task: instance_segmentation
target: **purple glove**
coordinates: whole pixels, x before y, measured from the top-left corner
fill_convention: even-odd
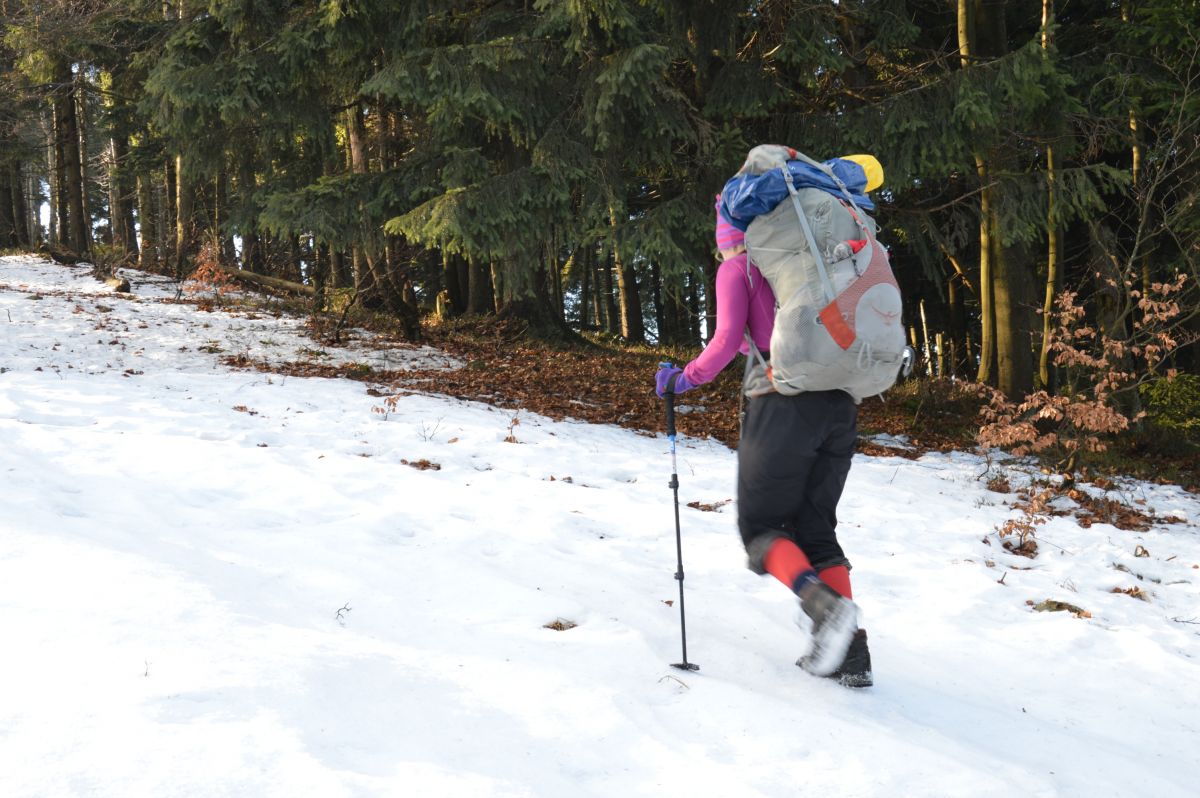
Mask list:
[[[672,393],[679,394],[691,389],[697,387],[687,379],[682,369],[664,364],[660,366],[656,376],[656,394],[662,398],[667,391],[670,379],[673,375],[677,375]]]

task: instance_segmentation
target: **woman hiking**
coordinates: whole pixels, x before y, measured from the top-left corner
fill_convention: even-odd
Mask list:
[[[836,537],[836,510],[850,467],[856,441],[857,402],[842,390],[815,391],[786,395],[773,391],[766,367],[775,316],[775,298],[769,285],[747,255],[743,232],[721,216],[719,195],[715,235],[722,261],[716,277],[716,331],[702,353],[683,368],[662,366],[656,374],[656,394],[681,393],[711,381],[741,351],[748,359],[742,390],[746,397],[739,443],[737,487],[738,525],[752,571],[772,575],[797,595],[802,609],[812,622],[812,648],[797,664],[809,672],[858,688],[873,684],[866,632],[858,627],[858,610],[852,599],[850,565]],[[749,350],[752,341],[763,357]]]

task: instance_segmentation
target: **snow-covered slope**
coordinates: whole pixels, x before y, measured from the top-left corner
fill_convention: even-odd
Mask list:
[[[855,692],[805,674],[792,664],[807,646],[793,599],[781,585],[745,570],[731,502],[712,512],[682,507],[689,657],[701,671],[679,672],[680,642],[668,442],[614,427],[555,421],[431,395],[407,395],[388,413],[362,382],[240,371],[221,365],[222,356],[366,363],[397,370],[409,361],[454,363],[433,350],[328,348],[302,337],[298,320],[210,311],[171,301],[175,286],[132,271],[133,297],[115,296],[80,269],[8,256],[0,264],[0,796],[739,796],[1194,796],[1200,767],[1200,501],[1175,487],[1128,483],[1120,497],[1173,522],[1135,533],[1059,515],[1037,530],[1041,554],[1031,561],[1003,551],[995,529],[1017,513],[980,478],[988,464],[969,454],[856,458],[839,517],[875,665],[876,687]],[[680,501],[718,504],[732,498],[736,457],[721,444],[687,439],[679,445]],[[1091,616],[1032,610],[1045,599],[1070,602]],[[1032,478],[1010,462],[1014,486]],[[1136,587],[1148,601],[1110,591]]]

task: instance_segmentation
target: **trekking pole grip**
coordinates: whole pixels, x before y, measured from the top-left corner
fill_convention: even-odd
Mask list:
[[[678,374],[672,374],[668,379],[664,394],[666,413],[666,417],[667,433],[669,438],[674,439],[676,435],[675,414],[674,402],[675,394],[674,390]],[[671,362],[660,362],[660,368],[672,368]]]

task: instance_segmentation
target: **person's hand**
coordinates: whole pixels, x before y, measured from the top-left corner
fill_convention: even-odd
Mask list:
[[[680,394],[696,386],[685,377],[682,369],[668,364],[661,364],[656,374],[656,394],[661,397],[668,392],[675,394]],[[672,388],[671,379],[674,375],[675,379]]]

